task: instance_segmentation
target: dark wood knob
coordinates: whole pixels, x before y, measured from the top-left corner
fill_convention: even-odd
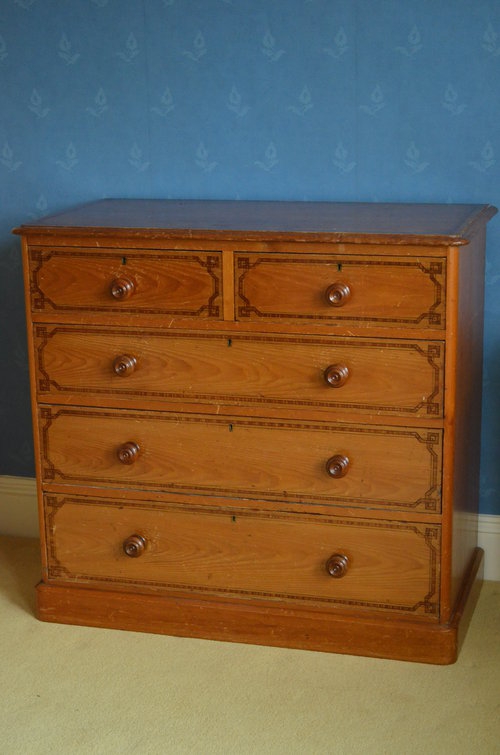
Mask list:
[[[144,537],[140,535],[134,534],[126,539],[123,544],[123,550],[126,555],[132,558],[136,558],[140,556],[145,552],[146,546],[146,541]]]
[[[326,470],[329,475],[334,478],[337,479],[344,477],[347,473],[350,463],[349,459],[346,455],[337,454],[330,458],[326,463]]]
[[[325,564],[327,573],[334,578],[340,578],[344,576],[347,572],[349,565],[349,558],[345,555],[336,553],[331,556],[330,557]]]
[[[340,282],[335,282],[327,288],[325,293],[327,302],[332,306],[337,307],[343,306],[347,302],[351,295],[351,290],[348,284]]]
[[[117,455],[119,460],[122,464],[129,465],[134,463],[137,459],[139,454],[140,448],[138,444],[134,441],[130,441],[123,444],[118,450]]]
[[[113,365],[113,370],[115,374],[119,376],[124,377],[131,375],[134,371],[136,367],[137,363],[136,357],[127,355],[120,355],[114,360]]]
[[[324,372],[324,378],[326,383],[333,388],[339,388],[345,384],[350,376],[349,368],[344,364],[335,364],[327,367]]]
[[[110,288],[110,292],[113,298],[120,301],[130,298],[135,290],[135,282],[126,276],[120,276],[113,281]]]

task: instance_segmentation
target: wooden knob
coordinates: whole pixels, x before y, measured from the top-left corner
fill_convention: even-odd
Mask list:
[[[123,544],[123,550],[126,555],[132,558],[136,558],[142,555],[146,548],[146,542],[145,538],[140,535],[134,534],[126,539]]]
[[[337,307],[343,306],[351,296],[351,290],[348,284],[340,282],[335,282],[327,288],[325,293],[327,302],[332,306]]]
[[[349,565],[349,561],[348,557],[342,554],[337,553],[330,556],[325,565],[327,573],[334,578],[340,578],[344,576],[347,572]]]
[[[324,372],[324,377],[325,381],[330,387],[339,388],[345,384],[350,376],[349,368],[344,364],[334,364],[326,368]]]
[[[326,470],[328,474],[332,477],[336,479],[340,479],[346,475],[349,468],[350,462],[348,457],[344,455],[338,454],[330,458],[326,463]]]
[[[134,441],[130,441],[123,444],[118,450],[117,455],[119,460],[122,464],[129,465],[133,464],[137,459],[139,454],[140,448],[138,444]]]
[[[113,370],[115,374],[119,376],[124,377],[131,375],[134,371],[136,367],[137,363],[137,359],[133,356],[125,355],[120,355],[114,360],[113,365]]]
[[[120,276],[113,281],[110,288],[110,292],[113,298],[120,301],[130,298],[135,290],[135,282],[126,276]]]

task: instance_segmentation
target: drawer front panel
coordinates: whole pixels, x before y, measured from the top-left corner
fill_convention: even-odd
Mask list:
[[[440,511],[442,448],[442,432],[438,430],[355,425],[333,425],[321,422],[275,421],[234,417],[98,410],[47,407],[41,409],[41,437],[44,482],[94,484],[234,496],[244,498],[263,498],[305,503],[365,505],[428,511]]]
[[[116,503],[89,498],[46,496],[49,578],[53,580],[127,585],[136,587],[275,600],[326,604],[404,612],[435,618],[438,613],[439,561],[440,528],[430,525],[296,515],[261,515],[236,509],[215,510],[161,505],[142,502]],[[328,568],[340,576],[330,576]]]
[[[438,258],[423,258],[356,256],[323,256],[284,254],[248,254],[238,253],[235,257],[235,291],[237,320],[244,321],[311,322],[336,325],[431,328],[445,329],[445,260]],[[328,300],[329,295],[333,300],[334,306]]]
[[[161,253],[120,250],[75,250],[70,252],[56,249],[30,251],[31,300],[32,312],[54,314],[108,312],[154,314],[221,319],[222,264],[220,252],[175,252],[167,250]]]
[[[243,405],[265,404],[288,407],[340,408],[381,414],[438,417],[443,415],[443,387],[444,345],[436,342],[355,339],[334,339],[326,337],[248,336],[229,333],[201,333],[142,331],[135,334],[112,328],[51,327],[36,325],[35,330],[39,394],[49,394],[56,403],[61,395],[81,403],[90,393],[140,400],[141,396],[153,399]],[[348,370],[342,383],[342,367]]]

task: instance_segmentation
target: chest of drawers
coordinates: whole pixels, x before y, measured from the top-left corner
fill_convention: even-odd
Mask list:
[[[475,205],[382,205],[262,202],[103,200],[15,229],[22,237],[25,277],[43,573],[37,589],[39,617],[44,620],[438,663],[454,662],[481,584],[481,553],[476,540],[479,464],[485,227],[495,208]]]

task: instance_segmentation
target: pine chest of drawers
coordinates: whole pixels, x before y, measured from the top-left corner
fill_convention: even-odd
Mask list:
[[[495,208],[475,205],[403,205],[135,200],[102,200],[16,229],[23,241],[43,570],[37,592],[39,617],[44,620],[440,663],[453,663],[480,585],[482,555],[476,540],[479,460],[485,227]]]

